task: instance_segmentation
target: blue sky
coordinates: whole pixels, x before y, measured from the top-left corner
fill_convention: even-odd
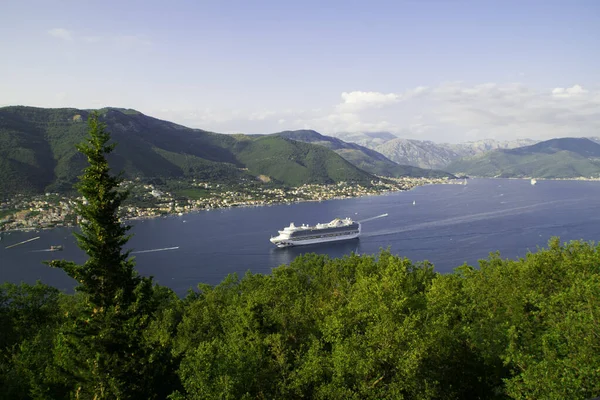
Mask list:
[[[600,1],[370,1],[114,1],[92,2],[64,0],[46,1],[4,0],[0,17],[0,105],[91,108],[107,106],[134,108],[151,115],[193,127],[220,132],[268,133],[288,129],[312,128],[329,135],[342,131],[390,131],[402,137],[454,142],[487,138],[510,139],[519,137],[600,136]]]

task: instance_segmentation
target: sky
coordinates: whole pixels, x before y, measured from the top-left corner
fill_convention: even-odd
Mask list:
[[[226,1],[139,1],[3,0],[0,9],[0,106],[17,105],[84,108],[123,107],[194,128],[224,133],[271,133],[284,130],[313,129],[328,135],[343,132],[390,132],[405,138],[453,143],[484,139],[547,138],[569,136],[600,136],[600,0],[531,0],[311,1]]]

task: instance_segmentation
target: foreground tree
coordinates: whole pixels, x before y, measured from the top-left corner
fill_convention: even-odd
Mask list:
[[[51,371],[53,363],[52,353],[53,341],[56,329],[60,322],[60,295],[59,291],[38,281],[35,285],[4,283],[0,284],[0,399],[11,399],[50,398],[45,394],[51,391],[56,397],[65,396],[60,384],[56,384],[56,380]]]
[[[56,362],[66,381],[70,383],[72,394],[75,398],[113,399],[165,397],[160,387],[169,364],[168,349],[158,350],[144,334],[151,323],[159,301],[152,285],[152,279],[139,276],[134,267],[134,262],[123,248],[131,236],[126,233],[130,228],[119,221],[118,208],[128,194],[118,188],[122,178],[111,175],[106,155],[114,149],[115,144],[109,144],[110,135],[96,113],[89,117],[89,136],[85,143],[78,146],[78,150],[86,156],[89,164],[76,187],[84,199],[78,206],[78,214],[81,219],[81,233],[76,235],[79,247],[85,251],[89,258],[83,265],[61,259],[49,262],[50,266],[62,269],[80,284],[75,288],[80,294],[80,300],[66,315],[66,320],[59,331],[54,348]]]

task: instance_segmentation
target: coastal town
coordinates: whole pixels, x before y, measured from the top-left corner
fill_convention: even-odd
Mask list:
[[[417,186],[432,184],[462,184],[463,180],[440,178],[387,178],[377,181],[372,181],[369,187],[358,184],[340,183],[329,185],[306,184],[301,186],[289,188],[239,184],[234,187],[214,183],[194,181],[184,190],[176,191],[161,190],[154,185],[131,181],[121,182],[122,189],[130,191],[130,199],[120,209],[121,220],[128,220],[159,217],[174,214],[182,215],[186,213],[229,207],[257,206],[294,203],[308,201],[321,201],[383,194],[383,193],[409,190]],[[76,209],[82,198],[70,197],[52,193],[29,197],[24,195],[16,196],[0,203],[0,231],[49,229],[54,227],[75,226],[79,221]]]

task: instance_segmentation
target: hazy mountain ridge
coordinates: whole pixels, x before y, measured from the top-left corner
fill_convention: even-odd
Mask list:
[[[346,142],[359,144],[360,145],[371,149],[375,149],[375,147],[391,140],[398,138],[398,136],[393,134],[389,132],[337,132],[337,133],[329,135],[338,138]]]
[[[358,132],[346,133],[336,133],[335,136],[344,140],[359,144],[376,151],[382,154],[391,160],[399,164],[411,165],[429,169],[443,169],[452,162],[460,158],[473,156],[497,149],[507,149],[534,144],[537,140],[521,139],[506,141],[501,141],[493,139],[487,139],[457,144],[432,142],[434,141],[401,138],[389,132],[364,133]]]
[[[587,138],[595,142],[600,144],[600,137],[589,137]]]
[[[226,135],[186,127],[147,116],[134,110],[105,108],[98,111],[118,146],[109,158],[114,171],[123,170],[127,178],[154,177],[176,178],[191,177],[219,182],[253,179],[259,175],[266,175],[275,181],[289,185],[308,183],[332,183],[343,181],[367,183],[375,177],[356,167],[334,152],[322,147],[279,137],[253,137],[245,135]],[[87,117],[91,111],[71,108],[54,109],[14,106],[0,108],[0,195],[4,196],[10,193],[41,193],[45,191],[68,192],[86,164],[84,157],[76,150],[75,145],[83,141],[87,133]]]
[[[442,143],[435,143],[431,141],[425,141],[410,139],[404,139],[398,138],[379,145],[375,149],[394,161],[418,166],[424,168],[444,168],[452,162],[460,158],[473,156],[497,149],[504,149],[518,147],[535,143],[533,140],[525,139],[510,141],[498,141],[491,139],[458,144]]]
[[[537,143],[532,145],[511,149],[500,149],[479,155],[458,160],[450,164],[447,168],[454,173],[462,173],[473,176],[488,177],[509,177],[524,178],[528,177],[547,178],[581,178],[600,177],[600,144],[586,138],[558,138]]]
[[[379,152],[357,144],[346,142],[338,138],[324,135],[312,130],[298,130],[296,131],[285,131],[273,134],[274,135],[294,140],[320,145],[334,151],[348,161],[360,168],[370,173],[381,176],[404,177],[402,176],[415,177],[453,177],[453,175],[440,170],[424,169],[409,165],[401,165],[389,159]]]

